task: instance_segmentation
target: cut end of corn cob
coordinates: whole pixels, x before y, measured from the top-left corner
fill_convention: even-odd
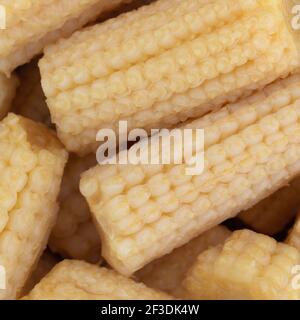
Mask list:
[[[21,296],[23,296],[29,293],[35,286],[37,284],[46,276],[59,261],[57,257],[52,254],[47,249],[42,255],[40,259],[34,269],[34,270],[26,282],[25,286],[22,290],[22,292]]]
[[[65,170],[59,198],[60,208],[57,222],[52,232],[49,243],[50,249],[55,252],[66,258],[70,258],[87,261],[93,263],[101,261],[101,253],[100,238],[92,221],[90,211],[85,199],[81,194],[79,190],[79,186],[80,174],[84,171],[90,168],[96,164],[96,156],[92,155],[81,158],[71,154]]]
[[[123,3],[128,3],[132,0],[71,0],[52,0],[50,3],[48,0],[28,1],[9,1],[1,0],[0,5],[4,6],[6,13],[6,28],[0,31],[0,71],[8,74],[17,67],[30,61],[32,57],[42,52],[43,48],[61,38],[69,37],[75,31],[96,18],[102,13],[114,9],[119,5]]]
[[[102,239],[102,254],[115,269],[126,275],[130,275],[151,261],[169,253],[207,230],[242,211],[248,209],[278,190],[298,175],[300,171],[300,74],[272,84],[254,95],[235,104],[228,105],[219,111],[208,115],[184,126],[183,128],[203,128],[205,135],[205,170],[200,176],[186,176],[187,164],[177,165],[132,165],[96,166],[82,175],[80,186],[81,192],[87,199]]]
[[[13,75],[12,74],[10,78],[8,78],[3,74],[0,71],[0,120],[2,120],[7,114],[10,108],[17,89],[18,83],[17,77]]]
[[[46,99],[41,86],[41,79],[40,74],[37,63],[37,59],[36,59],[27,64],[23,66],[17,70],[18,77],[20,81],[16,96],[13,103],[12,111],[15,113],[38,122],[41,122],[51,128],[51,122],[50,113],[48,107],[46,103]]]
[[[291,229],[287,238],[285,242],[290,245],[293,246],[299,250],[300,250],[300,212],[299,212],[294,225],[292,229]]]
[[[297,46],[282,10],[281,1],[239,0],[208,1],[190,0],[160,0],[154,3],[79,32],[69,38],[47,48],[44,56],[39,65],[41,70],[42,84],[53,120],[57,127],[59,136],[69,151],[77,153],[88,153],[97,149],[96,136],[99,129],[106,128],[117,129],[119,120],[127,120],[129,129],[136,127],[148,129],[172,127],[176,123],[200,116],[223,105],[266,85],[280,77],[284,77],[299,67],[299,56]]]
[[[28,296],[23,298],[27,300],[167,300],[172,299],[169,295],[151,289],[142,284],[137,283],[132,280],[119,275],[114,271],[103,268],[80,261],[72,260],[65,260],[55,266],[53,270],[34,288]]]
[[[241,213],[238,217],[241,220],[254,231],[272,236],[284,230],[284,229],[293,219],[297,213],[297,209],[300,204],[300,178],[298,177],[287,186],[279,190],[253,207]]]
[[[247,230],[235,231],[229,239],[224,244],[210,249],[199,255],[197,260],[184,281],[184,286],[186,298],[191,299],[257,299],[261,300],[282,299],[299,299],[300,290],[293,287],[293,278],[295,275],[292,268],[299,266],[300,260],[300,254],[298,250],[292,247],[282,243],[278,243],[272,238]]]
[[[226,227],[218,226],[204,233],[200,236],[194,239],[185,245],[175,250],[171,253],[149,264],[135,274],[136,279],[144,283],[149,287],[163,291],[177,297],[181,297],[182,291],[182,282],[185,277],[188,270],[194,263],[200,253],[212,246],[215,246],[222,243],[230,236],[231,232]]]
[[[0,290],[0,299],[12,299],[19,295],[36,262],[46,246],[50,232],[55,222],[58,209],[56,198],[58,194],[65,164],[68,156],[55,134],[42,125],[10,113],[0,124],[0,169],[1,173],[0,186],[0,264],[6,270],[6,290]]]

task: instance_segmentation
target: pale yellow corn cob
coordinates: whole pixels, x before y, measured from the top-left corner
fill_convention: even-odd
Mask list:
[[[171,299],[170,295],[148,288],[142,284],[136,283],[132,280],[119,275],[114,271],[92,265],[82,261],[70,260],[66,260],[56,265],[52,271],[33,289],[29,295],[23,298],[30,300],[160,300]]]
[[[56,198],[58,194],[64,166],[68,155],[54,134],[44,126],[10,113],[0,124],[0,169],[1,173],[0,186],[0,265],[6,269],[6,290],[0,290],[0,299],[12,299],[19,295],[36,262],[46,246],[50,232],[56,220],[58,208]]]
[[[284,229],[293,219],[297,213],[297,208],[300,204],[300,178],[298,177],[292,181],[291,184],[279,190],[253,207],[243,212],[238,216],[243,222],[256,231],[268,235],[274,235],[284,230]]]
[[[9,78],[8,78],[0,72],[0,120],[2,120],[6,115],[11,107],[12,101],[15,95],[18,82],[17,78],[13,75]]]
[[[246,210],[279,189],[297,176],[300,170],[300,74],[272,84],[260,92],[235,104],[228,105],[217,112],[209,114],[187,125],[186,128],[204,128],[205,136],[205,170],[201,175],[195,176],[186,175],[187,164],[177,165],[99,165],[83,174],[80,187],[82,194],[86,197],[102,238],[102,255],[111,265],[121,273],[129,275],[153,260],[169,253],[174,249],[181,246],[200,234],[227,219],[236,215],[242,210]]]
[[[136,127],[145,129],[169,127],[188,118],[200,116],[258,88],[278,78],[286,75],[299,65],[299,57],[294,38],[288,27],[289,20],[284,19],[283,0],[161,0],[137,10],[74,34],[70,39],[61,41],[45,49],[45,56],[40,62],[43,89],[46,95],[53,121],[57,125],[58,135],[69,151],[82,154],[92,151],[97,147],[96,134],[100,128],[110,128],[117,129],[119,120],[127,120],[129,129]]]
[[[51,126],[50,113],[46,103],[46,99],[41,86],[41,82],[40,73],[37,64],[37,60],[34,60],[29,63],[23,66],[17,72],[20,82],[15,99],[14,98],[12,110],[15,113],[23,116],[33,120],[39,122],[46,124],[47,126]]]
[[[27,294],[34,288],[36,284],[40,282],[42,278],[44,278],[59,261],[57,257],[52,254],[47,250],[45,250],[45,251],[38,262],[34,270],[26,282],[21,295],[23,296]]]
[[[96,19],[100,13],[116,8],[119,4],[131,2],[131,0],[52,0],[24,0],[20,1],[12,0],[0,0],[0,5],[5,8],[6,14],[6,29],[0,31],[0,71],[8,74],[17,67],[30,61],[32,57],[42,52],[43,48],[47,45],[53,43],[59,39],[70,36],[75,30],[79,29],[90,21]]]
[[[285,299],[300,299],[300,291],[295,285],[295,277],[294,268],[300,265],[300,254],[298,250],[292,247],[282,243],[278,243],[271,237],[248,230],[235,231],[230,238],[225,242],[224,246],[220,245],[210,249],[199,255],[198,259],[188,274],[183,283],[185,291],[185,297],[191,299],[258,299],[262,300]]]
[[[300,212],[299,212],[294,225],[292,229],[290,231],[288,236],[286,240],[286,243],[297,248],[299,251],[300,249]]]
[[[51,250],[67,258],[82,259],[94,263],[99,262],[101,256],[100,239],[95,227],[91,219],[90,211],[84,197],[80,194],[79,185],[80,174],[84,171],[95,165],[96,161],[95,155],[87,156],[83,158],[80,158],[74,155],[71,155],[66,167],[62,183],[60,195],[59,197],[60,209],[57,222],[52,232],[49,243]]]
[[[224,242],[230,235],[230,231],[225,227],[221,226],[217,226],[194,239],[185,245],[175,250],[170,254],[163,257],[149,264],[135,274],[136,279],[143,282],[149,287],[163,291],[177,297],[181,297],[181,284],[188,270],[193,264],[200,253],[212,246],[214,246]]]

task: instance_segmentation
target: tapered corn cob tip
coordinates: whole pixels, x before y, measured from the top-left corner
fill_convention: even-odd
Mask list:
[[[290,245],[293,246],[299,250],[300,250],[300,212],[299,212],[294,224],[294,225],[291,230],[290,230],[287,238],[285,242]]]
[[[99,263],[101,259],[101,253],[100,238],[94,225],[88,205],[85,199],[81,194],[79,190],[79,181],[81,173],[96,164],[96,157],[94,154],[81,158],[75,155],[71,155],[66,166],[60,192],[59,199],[60,208],[57,221],[50,238],[49,243],[50,248],[53,252],[58,253],[63,257],[84,260],[93,263]]]
[[[298,177],[289,184],[276,192],[253,207],[239,214],[238,218],[244,222],[249,228],[255,231],[272,236],[283,231],[295,217],[297,213],[297,209],[300,204],[300,199],[299,195],[300,189],[300,178]]]
[[[262,300],[271,299],[299,299],[300,290],[295,286],[294,277],[295,277],[294,268],[300,265],[300,254],[298,250],[292,247],[282,243],[277,243],[273,238],[247,230],[235,231],[226,241],[224,245],[220,245],[212,248],[200,254],[184,281],[185,297],[191,299],[258,299]]]
[[[16,76],[12,74],[9,78],[0,72],[0,120],[2,120],[7,114],[10,108],[11,108],[12,102],[15,96],[17,87],[18,85],[18,80]]]
[[[99,267],[85,262],[73,260],[66,260],[56,265],[52,270],[24,299],[29,300],[43,300],[47,299],[54,300],[97,300],[168,300],[173,298],[166,294],[146,287],[145,285],[137,283],[132,280],[119,275],[114,271]]]
[[[299,57],[297,45],[282,11],[281,1],[239,0],[209,1],[187,0],[159,0],[149,5],[78,32],[71,37],[46,48],[44,57],[40,61],[42,84],[53,120],[57,127],[59,136],[68,150],[80,154],[89,153],[97,148],[96,135],[99,129],[105,128],[117,129],[120,120],[127,120],[129,128],[167,128],[187,119],[200,116],[240,97],[296,70],[299,66]]]
[[[300,174],[300,146],[299,142],[300,124],[300,75],[294,75],[284,80],[280,80],[268,86],[263,90],[234,104],[227,105],[217,112],[209,114],[183,126],[182,128],[197,128],[204,129],[205,142],[204,155],[205,168],[201,175],[191,176],[186,175],[187,163],[163,165],[120,165],[108,166],[99,165],[82,174],[80,186],[82,194],[86,197],[102,240],[102,255],[120,273],[130,275],[152,261],[167,254],[213,227],[251,207],[286,185]],[[201,155],[194,150],[195,155]]]
[[[94,20],[102,13],[114,9],[123,3],[128,3],[132,0],[71,0],[54,0],[49,2],[48,0],[28,1],[12,1],[0,0],[1,10],[5,9],[6,23],[4,30],[0,30],[1,34],[0,41],[0,72],[8,74],[17,67],[30,61],[36,55],[42,52],[45,46],[55,42],[61,38],[69,37],[75,31],[85,25],[89,22]]]
[[[58,208],[56,201],[59,190],[64,168],[68,155],[54,133],[42,125],[10,113],[0,124],[0,167],[1,171],[0,192],[0,264],[5,271],[5,289],[0,290],[0,299],[14,299],[19,295],[28,277],[46,246],[50,232],[55,222]]]
[[[222,243],[230,236],[231,232],[225,227],[221,226],[217,226],[194,239],[185,245],[173,251],[172,253],[154,261],[135,273],[135,278],[144,283],[149,287],[163,291],[177,297],[181,297],[182,286],[182,282],[188,270],[193,264],[200,253],[212,246]]]

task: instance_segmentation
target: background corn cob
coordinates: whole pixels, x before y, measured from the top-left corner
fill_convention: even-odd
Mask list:
[[[95,227],[91,220],[90,211],[84,197],[80,194],[79,185],[80,174],[84,171],[95,165],[96,161],[95,155],[87,156],[84,158],[80,158],[74,155],[71,155],[66,167],[63,179],[59,198],[60,208],[57,222],[52,232],[49,243],[51,250],[67,258],[82,259],[92,263],[100,262],[101,256],[100,239]]]
[[[26,282],[26,284],[22,290],[22,296],[27,294],[33,289],[36,284],[40,282],[42,278],[44,278],[59,261],[59,259],[49,251],[45,250],[37,264],[34,270]]]
[[[163,291],[177,297],[181,297],[181,284],[188,270],[196,260],[199,254],[210,247],[224,242],[230,235],[230,231],[225,227],[221,226],[217,226],[191,241],[185,245],[175,250],[170,254],[163,257],[149,264],[135,274],[136,278],[144,283],[149,287]]]
[[[230,238],[225,242],[224,246],[220,245],[206,251],[200,255],[184,281],[184,286],[186,294],[186,298],[195,299],[300,299],[300,291],[293,288],[293,267],[299,265],[300,261],[300,255],[298,250],[292,247],[282,243],[278,243],[272,238],[247,230],[235,231]]]
[[[46,95],[53,121],[57,126],[59,136],[70,152],[87,153],[96,149],[96,134],[100,128],[117,128],[118,120],[127,120],[129,129],[136,127],[149,129],[155,127],[170,127],[188,118],[203,115],[207,112],[265,85],[278,78],[286,75],[299,65],[299,57],[294,38],[288,26],[290,20],[285,20],[281,0],[212,0],[161,0],[137,10],[74,34],[70,39],[60,41],[56,44],[46,48],[44,57],[39,64],[42,76],[42,85]]]
[[[286,240],[286,243],[297,248],[299,251],[300,249],[300,213],[298,213],[298,217],[296,219],[295,223],[293,227],[290,231],[288,236]]]
[[[18,82],[17,78],[13,75],[9,78],[8,78],[0,72],[0,120],[1,120],[5,117],[11,106],[12,101],[15,95]]]
[[[256,231],[268,235],[274,235],[284,230],[287,225],[293,220],[297,213],[297,208],[300,204],[300,178],[298,177],[292,181],[291,184],[279,190],[253,207],[243,212],[238,216],[243,222]]]
[[[297,75],[270,85],[262,91],[236,104],[232,104],[184,126],[183,128],[205,128],[205,170],[200,176],[186,176],[187,164],[177,165],[132,165],[96,166],[82,175],[80,187],[82,193],[87,199],[101,236],[102,254],[107,261],[121,273],[129,275],[153,260],[171,252],[175,248],[181,246],[200,234],[227,219],[236,215],[242,210],[246,210],[279,189],[297,176],[300,170],[300,125],[299,121],[300,109],[300,76]]]
[[[13,106],[12,111],[17,114],[24,116],[35,121],[43,123],[50,127],[51,123],[50,113],[46,103],[46,99],[41,86],[41,82],[40,73],[37,64],[38,59],[34,59],[34,60],[27,64],[19,68],[17,71],[18,78],[20,79],[20,84],[18,88],[16,96],[13,102]]]
[[[100,13],[113,9],[122,3],[127,3],[132,0],[50,0],[22,1],[0,0],[0,4],[6,8],[7,25],[5,30],[1,30],[0,45],[0,71],[8,74],[18,66],[30,61],[32,57],[42,52],[43,48],[47,45],[56,41],[59,39],[70,36],[74,31],[80,28],[92,20],[96,19]]]
[[[57,208],[56,198],[58,194],[64,166],[67,159],[67,154],[54,134],[43,126],[10,113],[0,124],[0,166],[1,170],[0,189],[0,263],[6,270],[6,290],[0,290],[0,299],[12,299],[19,295],[36,262],[46,246],[50,232],[56,220]]]
[[[53,270],[41,281],[25,299],[36,300],[52,299],[59,300],[129,300],[135,299],[140,300],[151,300],[172,299],[167,294],[159,292],[149,288],[142,284],[136,283],[132,280],[119,275],[116,272],[80,261],[72,260],[65,260],[55,266]]]

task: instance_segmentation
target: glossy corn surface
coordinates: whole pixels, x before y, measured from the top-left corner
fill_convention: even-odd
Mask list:
[[[33,300],[43,300],[47,299],[62,300],[146,300],[170,300],[171,296],[149,288],[142,284],[137,283],[132,280],[119,275],[114,271],[103,268],[80,261],[72,260],[65,260],[57,265],[24,299]]]
[[[296,69],[300,62],[296,42],[282,9],[282,1],[274,0],[184,0],[161,0],[137,10],[79,32],[66,41],[63,40],[45,50],[45,56],[40,62],[43,89],[46,95],[52,118],[58,129],[58,135],[69,151],[82,154],[93,151],[97,148],[96,135],[99,129],[106,128],[118,129],[119,120],[127,120],[129,128],[162,128],[170,127],[189,118],[195,118],[251,92]]]
[[[17,67],[30,61],[36,55],[42,52],[45,46],[55,42],[61,38],[69,37],[75,31],[91,21],[97,18],[100,13],[113,9],[122,3],[130,2],[130,0],[53,0],[28,0],[24,1],[14,0],[0,0],[0,5],[5,8],[6,16],[6,28],[1,30],[0,45],[0,71],[8,74]]]
[[[254,95],[235,104],[227,105],[218,112],[210,114],[184,126],[183,128],[203,128],[205,135],[204,161],[205,167],[203,174],[192,176],[186,174],[187,163],[180,165],[99,165],[84,173],[81,180],[81,191],[88,201],[102,239],[102,252],[107,261],[118,271],[127,275],[131,274],[153,260],[171,252],[207,230],[227,219],[235,216],[241,211],[250,208],[294,179],[300,173],[300,141],[299,137],[300,127],[299,119],[300,113],[300,75],[276,82]]]
[[[21,117],[10,113],[0,124],[0,167],[1,171],[0,188],[0,265],[4,267],[6,276],[6,289],[0,291],[0,299],[14,299],[19,295],[26,281],[47,244],[50,232],[56,220],[58,208],[56,200],[60,187],[64,166],[67,160],[67,154],[53,132],[43,126]]]
[[[201,252],[208,249],[210,247],[223,243],[231,234],[227,228],[222,226],[218,226],[204,233],[200,236],[194,239],[185,245],[173,251],[172,253],[154,261],[135,273],[135,278],[146,284],[149,287],[163,291],[180,298],[182,295],[182,282],[186,275],[189,269],[194,263]]]
[[[186,298],[193,299],[247,299],[271,300],[284,299],[298,300],[300,292],[296,287],[294,282],[295,276],[293,269],[299,265],[300,259],[300,254],[298,250],[292,247],[282,243],[277,243],[273,238],[247,230],[235,231],[229,239],[224,244],[210,249],[199,255],[197,260],[184,281],[184,287],[186,291]]]

